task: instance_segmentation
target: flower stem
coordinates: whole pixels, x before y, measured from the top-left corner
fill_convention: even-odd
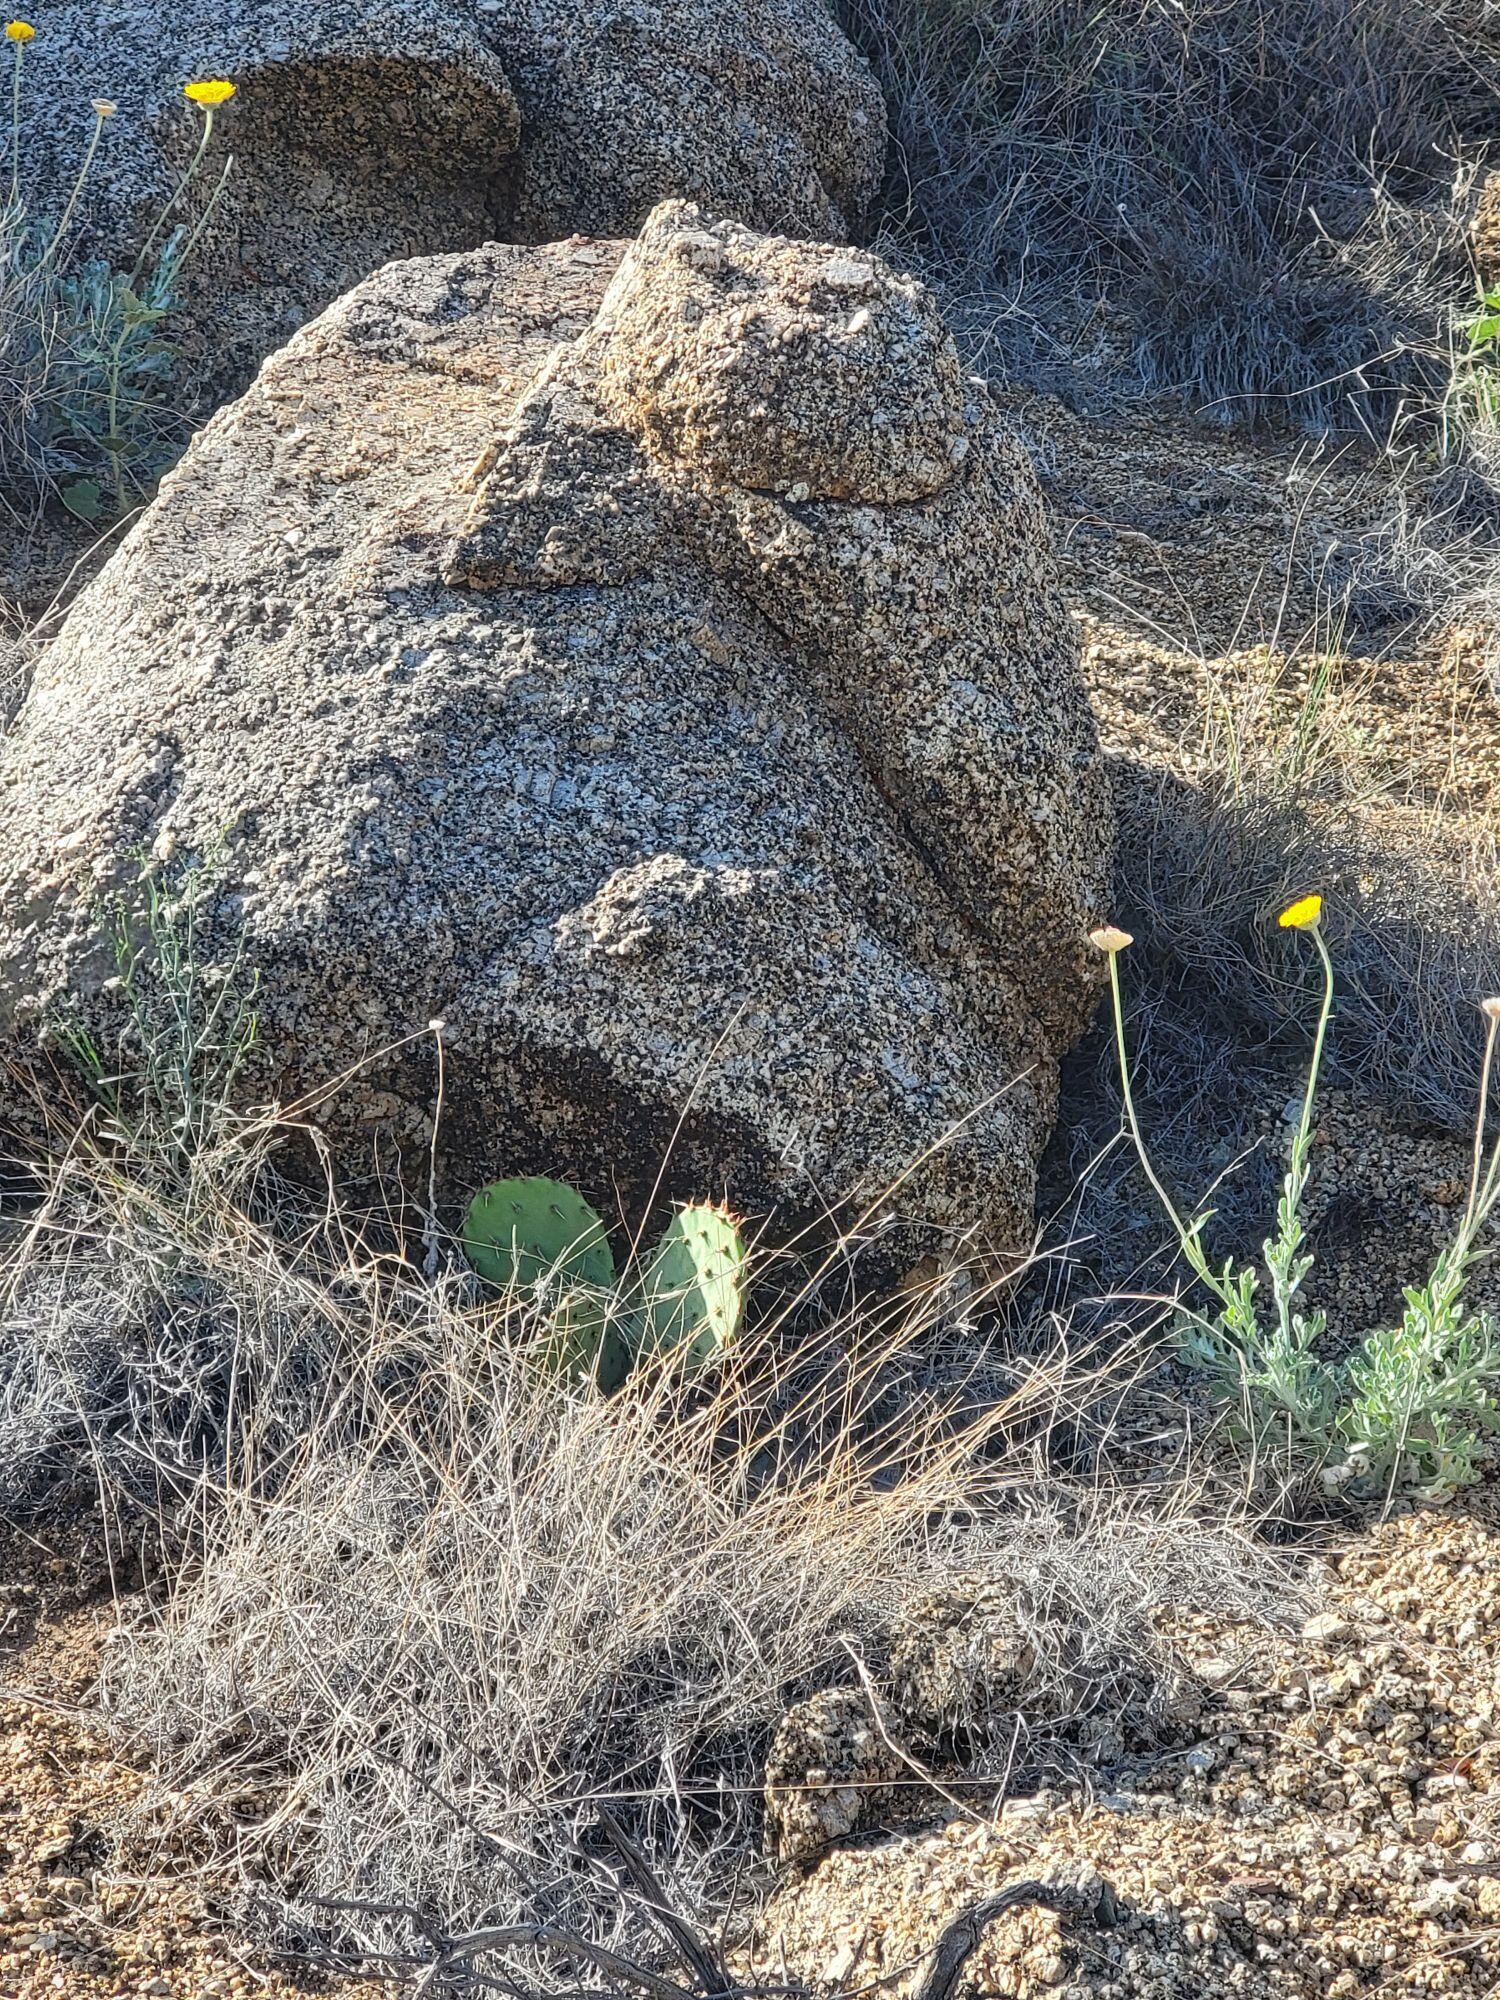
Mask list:
[[[1276,1242],[1265,1244],[1266,1263],[1272,1277],[1280,1339],[1285,1352],[1293,1348],[1293,1296],[1298,1284],[1293,1267],[1305,1236],[1300,1212],[1309,1176],[1307,1160],[1310,1144],[1311,1122],[1334,997],[1334,968],[1320,928],[1315,924],[1309,928],[1322,965],[1324,989],[1300,1114],[1283,1188]]]
[[[1491,1014],[1487,1019],[1487,1035],[1482,1067],[1475,1127],[1469,1194],[1460,1235],[1466,1240],[1475,1224],[1479,1203],[1480,1183],[1489,1092],[1497,1034],[1500,1030],[1500,1017]]]
[[[18,41],[14,47],[12,103],[11,167],[10,206],[13,210],[19,207],[19,154],[20,132],[20,101],[24,44]]]
[[[173,193],[164,206],[142,247],[132,268],[129,282],[133,286],[139,276],[145,261],[168,219],[185,193],[196,173],[208,146],[214,122],[214,109],[211,105],[204,108],[203,126],[197,148],[186,170]]]
[[[104,122],[104,114],[96,112],[95,123],[83,161],[76,177],[67,202],[50,241],[37,266],[38,270],[44,269],[60,249],[95,158]]]
[[[1211,1270],[1198,1242],[1197,1231],[1187,1226],[1155,1170],[1146,1147],[1134,1102],[1124,1028],[1122,999],[1118,969],[1118,952],[1108,953],[1117,1052],[1125,1114],[1135,1150],[1152,1189],[1174,1228],[1184,1255],[1202,1281],[1209,1285],[1223,1304],[1229,1302],[1223,1283]]]
[[[1314,1101],[1334,999],[1334,970],[1331,958],[1319,927],[1313,926],[1311,933],[1322,963],[1324,978],[1324,993],[1317,1026],[1306,1091],[1303,1100],[1295,1150],[1299,1156],[1305,1150],[1309,1135]]]

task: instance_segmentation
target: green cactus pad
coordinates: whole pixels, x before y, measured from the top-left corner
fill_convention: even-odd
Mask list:
[[[469,1207],[462,1234],[463,1251],[479,1275],[503,1289],[530,1289],[542,1283],[609,1289],[615,1282],[615,1264],[601,1217],[576,1191],[557,1181],[539,1177],[498,1181],[481,1190]]]
[[[632,1364],[632,1352],[621,1326],[621,1316],[612,1292],[582,1286],[569,1292],[552,1312],[538,1351],[543,1366],[575,1383],[591,1383],[606,1395],[615,1393],[626,1381]]]
[[[739,1326],[743,1308],[746,1247],[734,1219],[708,1205],[692,1205],[675,1215],[641,1270],[632,1303],[639,1328],[640,1358],[647,1361],[670,1355],[688,1370],[696,1369],[727,1348]]]

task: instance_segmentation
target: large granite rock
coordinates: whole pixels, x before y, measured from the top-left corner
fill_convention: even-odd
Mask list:
[[[128,269],[187,165],[201,126],[180,92],[186,79],[222,75],[237,83],[237,97],[217,114],[215,145],[173,221],[193,221],[230,151],[235,163],[189,273],[190,325],[174,334],[196,348],[196,381],[210,391],[241,387],[256,362],[310,316],[391,258],[472,247],[488,239],[543,240],[581,229],[625,235],[666,195],[698,196],[754,224],[836,236],[856,231],[880,178],[885,140],[883,105],[874,82],[820,0],[303,0],[286,8],[258,0],[160,0],[152,6],[65,0],[46,9],[25,58],[20,177],[34,209],[45,218],[61,209],[87,142],[95,96],[116,102],[80,210],[94,246]]]
[[[375,1138],[420,1153],[435,1095],[429,1018],[447,1022],[441,1166],[454,1193],[499,1168],[568,1172],[608,1202],[662,1187],[803,1215],[900,1186],[885,1208],[1013,1245],[1031,1230],[1034,1166],[1053,1117],[1057,1058],[1086,1022],[1097,974],[1083,939],[1108,894],[1111,813],[1030,463],[961,368],[929,296],[870,257],[755,235],[669,203],[630,247],[578,240],[541,249],[499,247],[388,268],[300,333],[206,429],[48,649],[0,760],[0,1040],[14,1052],[62,1007],[109,1037],[114,1014],[99,903],[146,864],[171,884],[195,858],[218,856],[203,948],[223,963],[240,947],[261,974],[256,1084],[289,1099],[358,1069],[323,1115],[335,1158],[360,1173]]]

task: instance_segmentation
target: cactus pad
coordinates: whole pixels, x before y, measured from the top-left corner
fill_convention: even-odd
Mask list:
[[[615,1264],[601,1217],[575,1190],[548,1178],[496,1181],[480,1191],[469,1207],[461,1237],[465,1254],[478,1275],[505,1289],[531,1289],[542,1283],[609,1289],[615,1282]]]
[[[641,1270],[632,1302],[639,1327],[640,1359],[671,1355],[689,1370],[702,1366],[729,1345],[738,1329],[743,1307],[746,1247],[734,1218],[708,1205],[692,1205],[676,1214]]]
[[[591,1383],[607,1396],[623,1386],[632,1366],[633,1354],[621,1326],[621,1316],[612,1292],[579,1286],[568,1292],[553,1310],[536,1352],[543,1366],[575,1384]]]

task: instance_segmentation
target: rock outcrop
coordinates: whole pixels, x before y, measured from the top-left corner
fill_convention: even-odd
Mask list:
[[[180,93],[188,78],[227,76],[238,93],[218,114],[215,146],[173,222],[194,221],[229,152],[235,161],[185,279],[190,292],[187,339],[196,384],[217,395],[242,386],[258,361],[304,321],[389,259],[475,247],[488,239],[541,241],[580,229],[626,235],[666,195],[697,196],[758,225],[839,236],[856,231],[880,180],[885,144],[884,107],[872,78],[820,0],[318,0],[278,9],[257,0],[173,0],[147,9],[68,0],[48,8],[26,53],[22,105],[21,179],[34,213],[55,218],[72,186],[92,126],[91,98],[115,102],[79,211],[93,248],[128,270],[191,159],[200,123]]]
[[[359,1172],[376,1137],[399,1151],[425,1148],[435,1093],[430,1018],[446,1021],[447,1077],[439,1155],[454,1193],[498,1168],[569,1173],[605,1200],[680,1190],[803,1215],[874,1200],[926,1227],[978,1227],[1003,1246],[1029,1237],[1036,1161],[1053,1119],[1057,1058],[1087,1020],[1097,976],[1083,937],[1105,906],[1111,845],[1108,800],[1030,462],[962,371],[931,300],[915,283],[844,249],[763,238],[668,203],[633,243],[487,249],[388,268],[291,341],[241,402],[216,416],[45,654],[0,760],[0,1037],[15,1047],[64,1006],[113,1033],[100,895],[130,894],[142,862],[199,902],[204,949],[259,968],[258,1085],[288,1101],[357,1070],[324,1114],[336,1156]]]

